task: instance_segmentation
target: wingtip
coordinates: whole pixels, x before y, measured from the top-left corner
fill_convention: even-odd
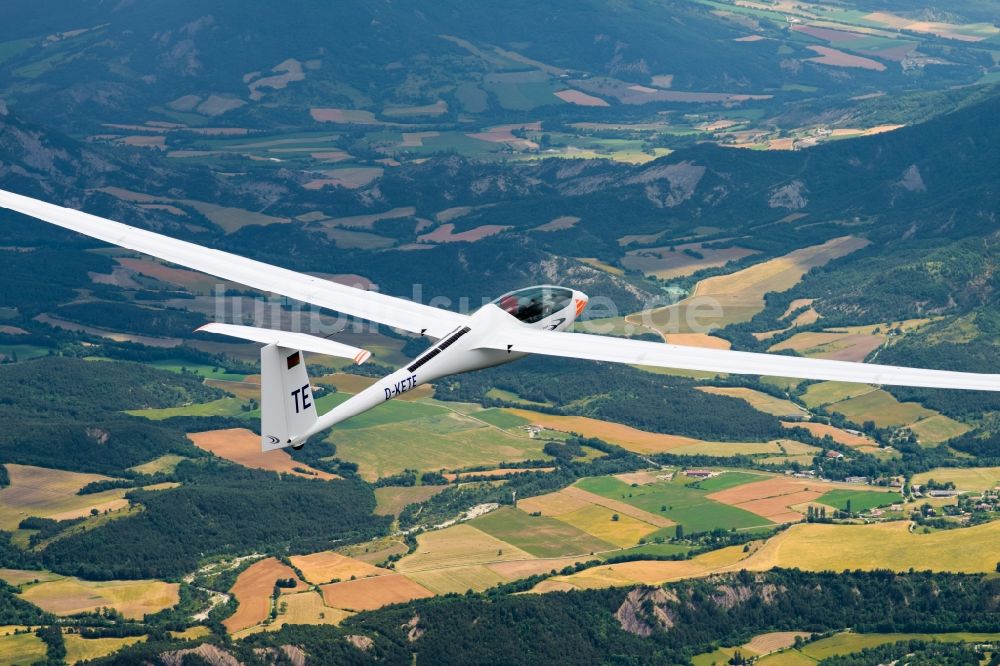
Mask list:
[[[354,360],[355,364],[360,365],[366,362],[371,356],[371,352],[365,350],[361,350],[354,356]]]

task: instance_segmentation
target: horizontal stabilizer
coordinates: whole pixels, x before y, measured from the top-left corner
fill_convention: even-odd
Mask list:
[[[249,326],[219,323],[210,323],[201,327],[196,331],[229,336],[257,342],[329,356],[351,359],[357,364],[362,364],[370,358],[371,353],[365,350],[331,340],[303,333],[261,328]]]

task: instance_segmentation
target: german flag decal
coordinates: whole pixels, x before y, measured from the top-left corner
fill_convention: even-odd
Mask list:
[[[295,367],[300,363],[301,359],[300,352],[296,351],[296,352],[292,354],[287,357],[287,369],[291,369]]]

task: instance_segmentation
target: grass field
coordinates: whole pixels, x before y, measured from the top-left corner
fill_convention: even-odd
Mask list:
[[[0,663],[4,666],[25,666],[39,662],[44,662],[47,652],[47,645],[33,633],[19,634],[13,634],[14,630],[24,628],[10,625],[0,626]]]
[[[571,522],[543,516],[533,516],[511,507],[504,507],[485,516],[470,521],[470,525],[500,540],[511,544],[537,557],[547,558],[607,550],[613,547],[608,541],[597,538],[588,530],[579,529]],[[606,518],[611,523],[610,511]],[[627,545],[637,542],[638,538]]]
[[[351,611],[373,610],[389,604],[403,602],[433,596],[432,592],[401,574],[390,574],[390,575],[367,578],[327,585],[322,588],[324,602],[329,606]]]
[[[1000,637],[1000,633],[988,634],[979,634],[963,632],[930,634],[892,633],[859,634],[851,632],[842,632],[807,644],[801,648],[775,654],[757,661],[764,666],[784,666],[788,664],[813,664],[827,658],[849,654],[869,648],[900,641],[915,640],[945,642],[964,642],[973,643],[997,641]]]
[[[936,445],[966,433],[972,430],[972,426],[962,423],[942,414],[937,414],[911,424],[908,427],[917,437],[920,444]]]
[[[682,525],[687,533],[703,532],[718,528],[725,529],[751,527],[771,524],[768,520],[747,511],[706,498],[707,491],[685,486],[677,482],[652,484],[634,488],[612,477],[583,478],[576,486],[590,492],[627,503],[650,513],[662,515]]]
[[[152,475],[158,473],[170,473],[174,471],[179,463],[188,458],[174,454],[166,454],[148,462],[134,466],[130,469],[138,473]]]
[[[146,636],[140,636],[116,638],[83,638],[76,634],[69,634],[64,632],[64,641],[66,649],[66,663],[73,664],[81,661],[95,659],[112,654],[124,647],[146,640]]]
[[[380,515],[391,515],[398,516],[405,506],[415,503],[421,503],[445,489],[445,486],[383,486],[375,489],[376,505],[375,514]]]
[[[223,368],[182,360],[167,360],[152,361],[144,364],[154,367],[179,373],[186,372],[197,374],[207,379],[238,382],[246,380],[246,375],[235,373],[231,373]]]
[[[873,508],[888,506],[901,501],[900,495],[896,492],[881,492],[865,490],[831,490],[814,501],[842,510],[846,510],[847,501],[851,501],[851,511],[856,512],[863,512]]]
[[[195,445],[220,457],[244,466],[272,471],[308,478],[331,480],[339,478],[335,475],[312,468],[306,464],[293,460],[286,450],[262,452],[260,448],[260,437],[249,430],[240,428],[190,433],[188,436]]]
[[[237,397],[225,397],[205,403],[197,403],[176,407],[139,409],[135,410],[126,410],[126,413],[154,420],[161,420],[181,416],[205,417],[216,416],[239,416],[245,413],[242,409],[244,401]]]
[[[705,479],[692,484],[692,486],[710,493],[719,491],[753,482],[764,480],[768,478],[766,475],[740,471],[726,471],[716,476]]]
[[[1000,467],[970,467],[968,468],[936,468],[929,471],[914,475],[912,481],[913,485],[922,485],[933,479],[937,482],[953,482],[959,490],[980,491],[992,489],[1000,485]]]
[[[726,396],[744,400],[757,410],[779,417],[800,416],[804,414],[804,410],[788,400],[775,397],[765,393],[751,389],[739,387],[726,387],[704,386],[697,389],[708,393]]]
[[[824,406],[874,391],[870,386],[856,383],[836,382],[821,382],[809,385],[801,397],[804,403],[810,408]]]
[[[493,408],[474,413],[475,418],[504,429],[513,429],[531,422],[522,416],[505,409]]]
[[[268,617],[271,609],[271,597],[276,581],[285,578],[298,579],[294,571],[274,558],[268,558],[256,562],[240,573],[230,592],[238,599],[239,605],[235,613],[222,622],[226,629],[231,634],[259,624]],[[297,588],[285,588],[291,590]]]
[[[890,394],[882,390],[874,390],[867,393],[830,405],[828,409],[842,414],[854,422],[860,424],[870,420],[880,427],[888,427],[912,424],[922,419],[938,414],[916,403],[908,402],[899,402]]]
[[[61,575],[46,571],[26,570],[4,568],[0,568],[0,579],[10,585],[17,587],[27,583],[42,582],[60,579]]]
[[[0,530],[15,530],[22,519],[31,516],[64,519],[87,516],[93,507],[100,511],[118,509],[128,505],[128,501],[122,498],[129,489],[116,489],[88,495],[76,495],[78,490],[89,483],[110,478],[102,475],[80,473],[16,464],[6,464],[11,485],[0,489]]]
[[[359,464],[359,474],[368,481],[395,474],[411,467],[420,471],[463,468],[482,465],[498,465],[503,462],[548,458],[543,452],[544,441],[505,433],[495,428],[432,405],[414,404],[412,406],[434,410],[431,414],[412,418],[407,422],[405,430],[393,424],[365,427],[335,428],[329,438],[337,446],[337,457]],[[400,446],[406,446],[407,456],[400,456]],[[392,405],[393,401],[378,409],[384,409]],[[363,415],[351,420],[365,419]]]
[[[289,560],[295,568],[301,571],[305,581],[314,585],[326,584],[336,579],[347,580],[353,577],[360,578],[391,573],[389,570],[379,568],[365,562],[358,560],[330,551],[323,551],[309,555],[299,556],[291,556]]]
[[[179,600],[179,585],[156,580],[112,581],[94,582],[68,577],[27,587],[20,593],[21,597],[45,610],[61,616],[94,610],[102,606],[114,608],[129,619],[141,619],[145,614],[158,612],[176,605]]]

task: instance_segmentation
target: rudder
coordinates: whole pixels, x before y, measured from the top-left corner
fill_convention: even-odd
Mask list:
[[[268,344],[261,349],[261,442],[263,452],[283,448],[293,444],[295,438],[307,432],[314,424],[318,417],[312,389],[307,372],[304,354],[301,350],[287,348],[274,344]]]

